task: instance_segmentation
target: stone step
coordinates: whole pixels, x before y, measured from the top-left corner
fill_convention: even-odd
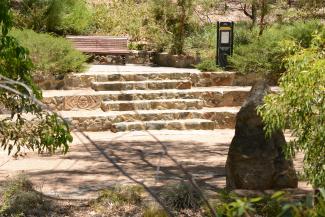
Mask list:
[[[74,73],[70,74],[65,77],[64,82],[65,89],[86,88],[90,88],[92,82],[126,81],[136,81],[159,80],[188,80],[192,82],[192,86],[204,87],[213,86],[220,86],[233,85],[236,73],[227,71],[211,72],[201,72],[195,69],[184,69],[180,68],[160,67],[136,66],[117,66],[109,66],[101,67],[97,65],[92,65],[86,72],[82,73]]]
[[[160,90],[132,90],[120,92],[114,91],[110,92],[103,96],[103,100],[108,101],[117,101],[130,100],[128,101],[137,100],[145,100],[168,99],[200,99],[204,101],[204,106],[207,107],[230,106],[241,106],[248,94],[251,87],[243,87],[225,86],[223,87],[211,87],[207,88],[203,87],[198,87],[189,89],[181,90],[174,89]]]
[[[179,80],[186,79],[190,80],[192,74],[194,77],[199,73],[188,72],[184,71],[178,72],[172,72],[168,71],[162,72],[157,71],[143,72],[116,72],[112,71],[114,72],[101,72],[93,73],[73,74],[67,78],[70,79],[75,79],[81,81],[85,81],[90,80],[99,82],[116,81],[135,81],[158,80]]]
[[[171,99],[201,99],[204,103],[204,107],[222,107],[227,106],[231,107],[236,106],[241,106],[249,92],[250,87],[232,86],[223,86],[221,87],[210,87],[206,88],[198,87],[182,90],[171,89],[161,90],[131,90],[120,92],[122,91],[95,91],[91,89],[75,90],[43,91],[43,95],[44,97],[43,102],[54,110],[66,110],[87,109],[87,110],[100,109],[102,101],[121,101],[144,100]],[[276,91],[276,88],[272,89]]]
[[[105,111],[121,111],[142,110],[153,110],[158,109],[156,110],[175,109],[187,110],[190,109],[199,109],[203,108],[203,101],[198,99],[160,99],[158,100],[145,100],[123,101],[104,101],[101,106],[102,110]]]
[[[163,130],[161,129],[170,130],[214,130],[215,126],[214,122],[212,121],[207,120],[203,119],[185,119],[183,120],[175,120],[167,121],[163,120],[157,121],[133,122],[125,122],[113,124],[111,130],[114,132],[134,131],[153,130]]]
[[[92,82],[92,88],[96,91],[116,91],[135,90],[149,90],[170,89],[190,89],[191,87],[191,82],[188,80],[148,80],[144,81],[124,81],[102,82]]]
[[[76,128],[80,130],[87,131],[101,131],[110,130],[113,124],[117,123],[128,122],[132,122],[163,121],[167,121],[189,119],[203,119],[213,121],[216,129],[220,129],[229,128],[233,129],[235,126],[235,117],[238,111],[239,111],[239,107],[220,107],[218,108],[205,108],[198,110],[179,110],[175,109],[165,110],[150,110],[128,111],[118,111],[104,112],[101,110],[93,110],[89,111],[85,110],[75,111],[60,111],[59,113],[67,120]]]

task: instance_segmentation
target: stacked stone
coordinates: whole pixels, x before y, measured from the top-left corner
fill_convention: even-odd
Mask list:
[[[102,131],[111,130],[115,132],[134,130],[158,130],[162,129],[175,130],[208,130],[228,128],[235,128],[235,116],[250,90],[250,86],[233,86],[233,84],[243,82],[241,77],[232,72],[203,72],[193,69],[184,69],[136,66],[113,66],[93,65],[87,72],[78,74],[71,74],[64,79],[64,90],[58,91],[44,91],[44,103],[54,110],[59,111],[75,127],[84,131]]]

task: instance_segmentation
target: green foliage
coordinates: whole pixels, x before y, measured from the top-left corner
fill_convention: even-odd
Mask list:
[[[286,54],[282,48],[285,40],[292,39],[304,47],[310,47],[312,35],[316,31],[323,31],[323,27],[318,21],[311,21],[307,22],[296,22],[289,25],[287,24],[276,24],[264,31],[263,35],[259,36],[258,35],[253,27],[253,32],[248,33],[246,38],[242,31],[249,31],[249,29],[243,29],[239,28],[239,32],[235,34],[235,43],[233,56],[229,58],[230,62],[235,69],[242,73],[262,73],[266,75],[273,74],[280,74],[284,72],[285,68],[282,62]]]
[[[200,54],[204,60],[214,60],[215,58],[216,50],[215,52],[216,40],[216,29],[215,25],[209,24],[207,24],[198,29],[196,30],[198,31],[193,31],[190,36],[186,38],[185,43],[185,51],[188,53],[200,53]]]
[[[220,71],[221,69],[216,65],[215,60],[205,60],[200,63],[196,65],[196,68],[200,70],[200,71],[207,72],[211,72]]]
[[[46,29],[47,24],[46,15],[48,8],[49,1],[47,0],[39,1],[41,0],[23,0],[21,2],[18,10],[14,10],[14,18],[15,26],[23,28],[27,28],[32,29],[36,31],[46,31],[47,27]]]
[[[167,186],[161,191],[160,195],[162,199],[167,206],[176,210],[185,209],[196,209],[201,205],[202,201],[202,200],[198,192],[193,188],[191,184],[184,182],[183,182],[176,184]]]
[[[217,212],[218,216],[229,217],[253,217],[257,216],[270,217],[319,217],[324,215],[325,211],[325,190],[320,188],[321,194],[315,198],[319,202],[315,205],[313,201],[314,200],[313,196],[309,194],[303,199],[297,200],[293,200],[286,196],[284,192],[276,192],[271,195],[265,195],[251,198],[241,197],[232,194],[226,198],[221,201],[216,201],[213,203]],[[209,216],[208,208],[204,207],[204,213]]]
[[[128,35],[131,41],[139,41],[149,39],[147,34],[146,27],[149,21],[148,7],[148,3],[144,2],[139,2],[131,0],[127,0],[125,1],[114,1],[109,4],[98,4],[93,6],[93,14],[92,29],[94,34],[102,35],[106,35],[106,34],[119,36],[124,35]]]
[[[47,13],[47,26],[48,30],[58,33],[65,34],[81,34],[86,32],[89,28],[92,17],[92,15],[88,7],[85,2],[86,1],[80,0],[51,0]]]
[[[115,1],[105,4],[95,4],[93,7],[94,13],[92,25],[92,30],[94,34],[103,35],[127,35],[132,42],[146,41],[152,46],[148,47],[160,51],[168,51],[179,54],[184,53],[184,48],[185,40],[197,27],[197,23],[195,19],[192,15],[194,4],[193,6],[194,0],[187,1],[179,0],[177,2],[169,0],[159,0],[139,1],[128,0],[124,1]]]
[[[288,43],[284,52],[293,53],[286,60],[286,64],[287,72],[281,77],[279,85],[282,91],[278,94],[272,94],[265,97],[265,105],[261,106],[259,110],[265,124],[266,133],[269,135],[275,130],[288,128],[292,130],[292,134],[294,139],[287,147],[286,153],[291,157],[297,151],[301,151],[305,154],[304,159],[304,171],[309,182],[316,187],[325,187],[325,116],[325,39],[324,35],[316,35],[313,40],[311,48],[303,48],[294,42]]]
[[[144,189],[140,186],[134,185],[117,185],[110,189],[106,189],[101,191],[99,196],[94,203],[96,205],[102,205],[108,202],[108,203],[121,204],[138,204],[142,202],[142,194],[144,193]]]
[[[319,10],[321,8],[325,7],[325,2],[322,0],[297,0],[296,5],[297,6],[303,8],[307,10]]]
[[[143,212],[143,217],[168,217],[168,216],[165,210],[162,209],[154,206],[150,206],[150,207],[145,208]]]
[[[92,17],[92,14],[85,1],[81,0],[23,0],[20,4],[19,9],[15,13],[15,23],[17,27],[28,28],[38,32],[48,31],[49,32],[53,32],[59,34],[79,34],[86,33],[89,29]]]
[[[169,0],[152,0],[150,8],[154,18],[155,24],[159,27],[160,31],[166,34],[169,34],[172,39],[171,50],[170,50],[172,54],[184,54],[184,49],[185,39],[195,30],[196,26],[195,22],[192,15],[195,7],[195,3],[194,0],[179,0],[175,1]]]
[[[1,86],[0,93],[0,104],[10,113],[6,116],[1,118],[0,123],[0,136],[1,142],[0,147],[10,153],[14,149],[18,152],[24,147],[33,150],[53,152],[60,148],[64,153],[68,151],[68,143],[72,141],[72,137],[69,132],[69,128],[67,124],[56,115],[43,110],[41,106],[35,102],[42,97],[41,91],[37,88],[33,82],[31,73],[32,67],[32,62],[28,55],[28,50],[21,46],[16,39],[8,34],[12,26],[12,20],[8,0],[0,1],[0,25],[1,29],[0,40],[0,82]]]
[[[23,175],[18,176],[13,178],[9,180],[5,183],[5,188],[2,193],[0,197],[2,202],[0,205],[0,216],[45,216],[50,208],[51,204],[43,198],[42,194],[35,191],[31,182]]]
[[[250,44],[254,42],[258,36],[258,29],[255,27],[251,27],[251,26],[248,22],[242,21],[241,22],[237,22],[235,23],[234,34],[234,44],[236,47]]]
[[[81,72],[84,68],[84,64],[86,60],[86,56],[80,52],[74,49],[72,45],[69,41],[64,38],[60,38],[56,37],[46,34],[41,33],[37,33],[31,30],[13,30],[11,33],[21,44],[29,50],[29,54],[31,58],[34,65],[33,72],[35,74],[45,74],[62,75],[66,74],[70,72]]]

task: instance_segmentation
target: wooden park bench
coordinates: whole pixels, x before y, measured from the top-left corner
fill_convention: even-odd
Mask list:
[[[76,49],[82,52],[91,54],[104,55],[113,55],[120,56],[122,59],[122,63],[125,64],[126,62],[126,56],[130,54],[129,50],[128,49],[128,38],[126,37],[121,37],[101,36],[67,36],[67,40],[68,39],[73,42],[74,45]]]

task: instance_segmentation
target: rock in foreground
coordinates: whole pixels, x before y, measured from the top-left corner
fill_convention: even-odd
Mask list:
[[[260,81],[253,86],[247,100],[238,113],[236,119],[236,124],[235,135],[230,146],[226,165],[227,177],[227,189],[249,189],[260,190],[271,189],[292,188],[296,188],[298,184],[298,181],[292,160],[286,160],[283,151],[283,146],[286,143],[284,135],[282,131],[274,132],[270,138],[266,138],[264,133],[262,119],[257,113],[256,108],[263,103],[263,98],[270,90],[266,83],[262,81]]]

